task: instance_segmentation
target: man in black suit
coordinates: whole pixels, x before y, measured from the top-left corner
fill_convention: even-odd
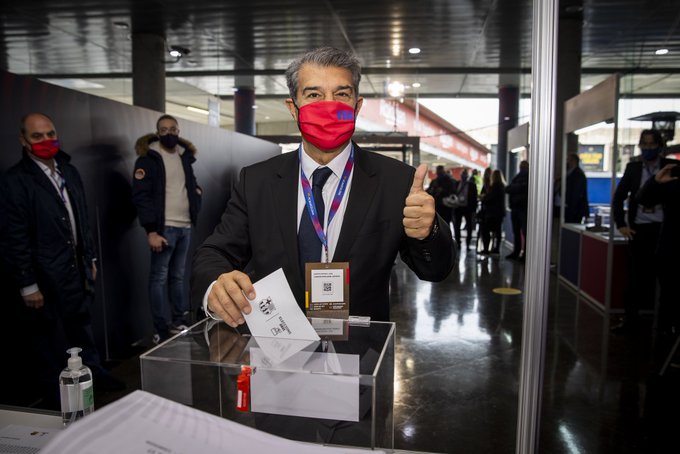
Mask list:
[[[580,159],[577,153],[570,153],[567,157],[567,168],[566,189],[564,219],[564,223],[580,223],[589,217],[589,207],[587,189],[587,179],[585,174],[579,165]]]
[[[639,321],[639,310],[643,302],[653,307],[656,293],[657,272],[656,261],[654,256],[664,215],[662,204],[648,206],[639,204],[635,196],[640,188],[662,168],[676,161],[661,158],[664,141],[657,130],[643,130],[640,137],[639,145],[641,152],[641,159],[629,163],[616,189],[612,203],[614,218],[618,231],[629,240],[628,251],[628,269],[627,290],[624,297],[624,321],[611,329],[615,332],[621,332],[635,330]],[[628,200],[628,212],[626,217],[624,209],[624,200]]]
[[[677,279],[680,274],[680,238],[678,234],[680,230],[680,163],[672,160],[673,164],[667,164],[656,173],[655,178],[650,178],[643,186],[637,195],[637,201],[641,204],[648,206],[661,203],[664,211],[664,220],[661,226],[656,254],[660,294],[660,299],[657,329],[660,349],[669,348],[669,343],[675,341],[680,334],[680,303],[677,296]]]
[[[447,223],[436,214],[434,199],[422,188],[427,166],[422,164],[415,173],[413,168],[395,160],[364,151],[350,141],[355,120],[363,101],[358,92],[361,75],[358,60],[352,54],[333,48],[321,48],[310,52],[295,60],[287,69],[286,76],[291,97],[285,101],[303,136],[299,152],[288,153],[243,169],[221,221],[213,233],[198,249],[193,261],[192,284],[194,298],[203,299],[205,309],[234,327],[245,322],[242,313],[250,313],[251,307],[245,295],[252,300],[256,295],[251,283],[282,267],[298,303],[303,306],[304,285],[303,272],[305,262],[349,262],[350,282],[350,314],[370,316],[374,320],[389,320],[389,277],[397,253],[420,278],[433,281],[444,279],[453,267],[455,247]],[[299,241],[311,227],[320,239],[313,249],[307,239]],[[318,223],[310,222],[309,209],[318,214]]]

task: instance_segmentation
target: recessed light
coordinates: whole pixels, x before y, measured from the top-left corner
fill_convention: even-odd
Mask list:
[[[666,48],[660,48],[662,49],[657,49],[655,52],[656,55],[665,55],[669,53],[669,50]]]
[[[419,54],[421,51],[421,49],[417,47],[412,47],[414,48],[411,48],[407,51],[411,54]]]
[[[195,107],[191,106],[187,106],[186,109],[192,112],[197,113],[204,115],[209,115],[209,111],[208,110]]]
[[[129,29],[129,25],[125,22],[119,21],[115,21],[117,22],[113,22],[113,24],[116,28],[121,30],[125,30]]]
[[[415,88],[419,88],[421,87],[421,83],[419,82],[414,82],[413,84],[412,82],[412,87]]]
[[[252,105],[252,109],[256,109],[259,107],[256,105]]]

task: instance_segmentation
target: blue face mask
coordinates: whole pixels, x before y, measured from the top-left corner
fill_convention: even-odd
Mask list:
[[[179,138],[177,135],[171,134],[165,134],[167,135],[163,135],[159,136],[159,139],[162,145],[167,149],[173,149],[178,143]]]
[[[656,159],[660,153],[662,148],[658,147],[656,148],[642,148],[641,150],[641,154],[644,160],[650,161]]]

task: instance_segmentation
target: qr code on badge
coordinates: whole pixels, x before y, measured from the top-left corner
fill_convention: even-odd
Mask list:
[[[333,290],[333,286],[332,282],[324,282],[322,286],[323,293],[324,292],[332,292]]]

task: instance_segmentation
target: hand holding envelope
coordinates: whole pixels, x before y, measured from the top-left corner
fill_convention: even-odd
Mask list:
[[[308,340],[319,340],[318,336],[297,303],[281,267],[253,285],[247,275],[238,271],[222,274],[214,284],[208,297],[208,308],[225,321],[229,326],[235,327],[247,321],[248,325],[253,336]]]
[[[251,312],[251,306],[247,299],[253,300],[256,296],[255,289],[248,275],[240,271],[233,271],[219,276],[212,288],[208,296],[208,309],[210,310],[232,327],[237,327],[245,322],[243,315]]]

